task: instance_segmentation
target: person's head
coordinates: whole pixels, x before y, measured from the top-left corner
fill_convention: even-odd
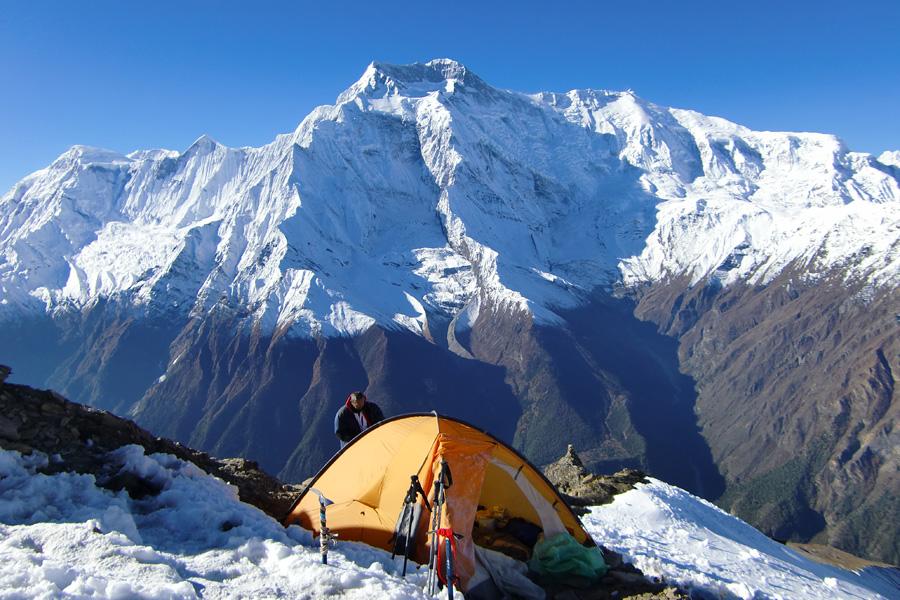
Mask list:
[[[359,410],[366,404],[367,399],[364,393],[358,391],[350,394],[350,403],[353,408]]]

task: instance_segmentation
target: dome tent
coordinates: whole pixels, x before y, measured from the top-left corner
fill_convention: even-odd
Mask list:
[[[394,545],[394,534],[413,475],[417,476],[429,501],[433,500],[435,483],[439,475],[442,459],[452,470],[453,484],[447,491],[440,525],[464,536],[457,541],[456,568],[461,589],[467,591],[476,569],[473,529],[479,507],[501,507],[510,519],[521,519],[540,528],[546,538],[566,531],[581,544],[593,546],[594,542],[552,484],[518,452],[487,433],[460,420],[432,413],[403,415],[383,421],[356,438],[331,459],[315,477],[297,500],[285,521],[286,525],[294,523],[319,533],[319,499],[310,489],[316,488],[333,502],[327,509],[328,528],[343,540],[358,541],[390,551]],[[430,521],[427,513],[418,522],[409,553],[411,559],[423,564],[428,562],[430,538],[427,534]],[[418,507],[422,506],[422,499],[417,496]]]

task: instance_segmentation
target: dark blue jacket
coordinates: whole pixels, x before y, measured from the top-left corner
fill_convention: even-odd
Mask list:
[[[354,413],[354,410],[348,402],[337,411],[334,421],[334,426],[335,434],[341,442],[341,448],[351,440],[362,432]],[[367,401],[361,410],[366,418],[369,428],[385,418],[381,410],[374,402]]]

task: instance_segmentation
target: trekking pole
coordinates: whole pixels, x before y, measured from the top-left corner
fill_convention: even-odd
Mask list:
[[[327,498],[318,489],[312,488],[309,490],[313,492],[319,497],[320,511],[320,551],[323,564],[327,564],[328,543],[333,539],[337,537],[337,534],[331,534],[326,523],[326,507],[334,503]]]
[[[438,535],[443,539],[442,543],[444,556],[442,561],[440,551],[438,554],[437,574],[442,583],[446,584],[448,589],[448,600],[452,600],[454,596],[454,584],[457,580],[455,568],[456,552],[456,542],[464,537],[461,534],[455,533],[451,527],[438,529]],[[444,576],[440,577],[440,567],[443,566],[444,572]]]
[[[432,514],[432,527],[430,531],[432,536],[429,557],[429,570],[426,587],[428,594],[433,595],[435,594],[438,582],[437,571],[439,567],[436,562],[440,540],[438,531],[441,524],[441,518],[446,497],[446,489],[452,486],[452,475],[450,471],[449,465],[442,457],[438,480],[435,485],[435,497],[433,501],[435,508]]]
[[[414,507],[410,504],[407,525],[407,531],[404,546],[404,557],[401,577],[405,577],[409,555],[410,544],[410,540],[412,533],[412,526]]]
[[[431,508],[428,502],[426,495],[416,475],[411,475],[411,486],[410,493],[411,497],[409,518],[407,522],[407,533],[405,545],[404,560],[402,574],[405,577],[413,532],[413,521],[415,504],[417,495],[421,495],[423,502],[430,512]]]
[[[443,502],[443,493],[441,480],[439,478],[435,486],[435,494],[433,499],[434,509],[432,512],[432,523],[429,532],[431,536],[431,542],[429,550],[428,576],[426,582],[426,592],[430,595],[434,596],[436,585],[436,579],[435,566],[438,540],[438,529],[440,525]]]
[[[402,510],[398,527],[398,530],[395,534],[394,543],[391,556],[392,562],[398,553],[401,540],[399,533],[399,529],[407,517],[408,505],[405,500],[404,502],[403,510]]]
[[[401,517],[400,528],[405,520],[406,523],[406,536],[404,542],[404,559],[402,573],[402,577],[406,574],[413,530],[413,523],[415,512],[415,505],[418,495],[421,495],[423,502],[430,512],[431,508],[425,493],[418,479],[417,475],[411,475],[411,483],[404,501],[404,508]],[[392,554],[392,560],[396,555],[400,539],[399,530]]]
[[[446,583],[448,590],[448,600],[453,600],[454,596],[454,583],[453,585],[454,572],[452,539],[452,535],[445,538],[445,550],[446,556],[445,575],[447,583]]]

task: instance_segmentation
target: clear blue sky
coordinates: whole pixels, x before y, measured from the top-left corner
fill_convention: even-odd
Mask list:
[[[10,0],[0,7],[0,194],[29,172],[45,166],[72,144],[87,144],[125,152],[152,147],[184,149],[203,132],[232,146],[265,144],[278,133],[292,130],[314,106],[330,102],[356,79],[371,60],[406,63],[446,56],[460,61],[494,86],[529,91],[581,88],[632,89],[647,100],[722,116],[756,129],[820,131],[840,135],[852,149],[876,153],[900,147],[900,1],[662,1],[468,2],[305,2],[155,0],[151,2]]]

